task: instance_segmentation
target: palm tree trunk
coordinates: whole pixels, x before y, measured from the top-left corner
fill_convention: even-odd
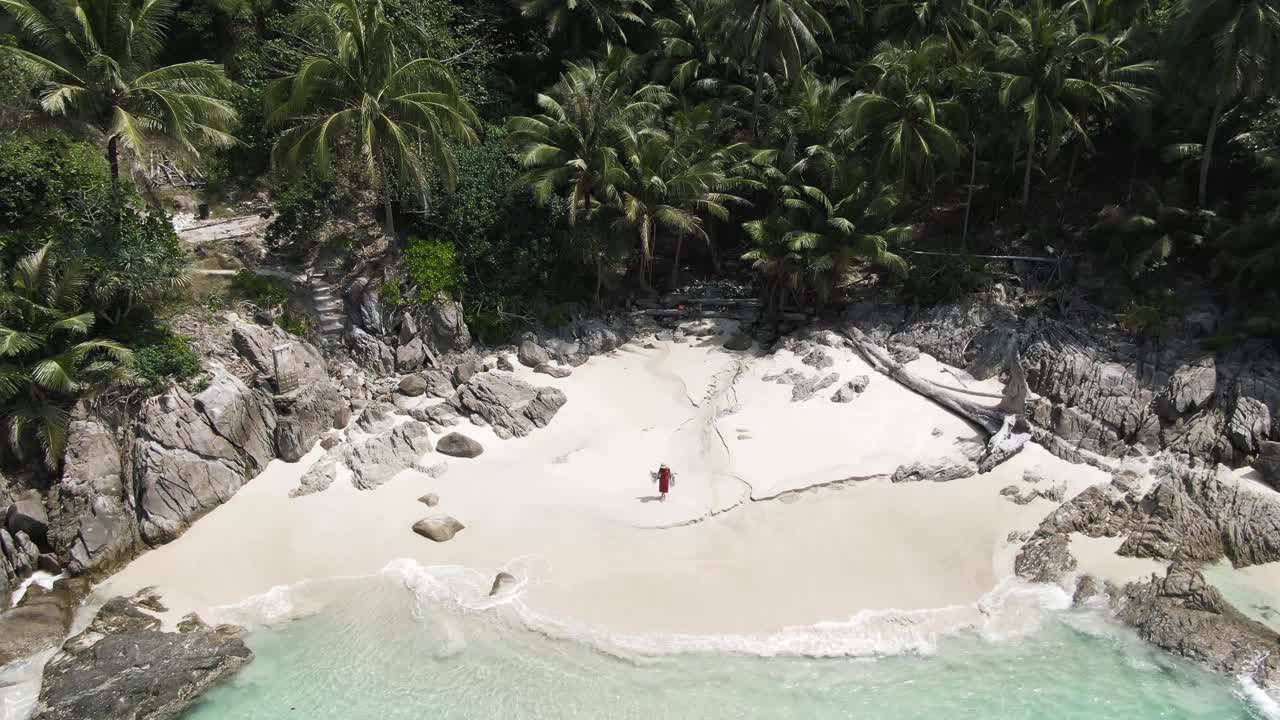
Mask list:
[[[759,117],[764,78],[763,73],[763,69],[765,54],[765,49],[763,41],[758,55],[756,65],[756,74],[752,110],[752,128],[753,138],[758,140],[760,136]]]
[[[670,278],[670,287],[673,291],[678,286],[681,253],[683,242],[683,234],[677,232],[675,253]]]
[[[974,189],[976,178],[977,156],[977,144],[976,133],[971,135],[972,139],[971,162],[971,171],[968,188],[962,235],[961,250],[966,252],[967,248],[967,234],[968,234]]]
[[[1199,180],[1198,201],[1201,208],[1205,207],[1207,203],[1208,177],[1216,135],[1225,103],[1226,95],[1220,91],[1211,116],[1209,128],[1203,150]]]
[[[1035,159],[1035,144],[1034,137],[1032,141],[1029,145],[1024,176],[1022,203],[1025,209],[1028,206],[1031,186],[1032,171]]]
[[[596,305],[599,306],[601,301],[601,291],[603,282],[604,268],[604,264],[602,256],[597,252],[596,255],[596,283],[594,296]]]
[[[391,197],[388,191],[384,196],[385,228],[386,235],[392,239],[396,239],[396,231]]]
[[[108,139],[107,146],[107,157],[109,164],[111,175],[112,198],[115,203],[119,198],[119,167],[118,136],[113,135]]]

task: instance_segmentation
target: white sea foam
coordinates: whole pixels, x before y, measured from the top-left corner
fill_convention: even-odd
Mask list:
[[[1257,685],[1253,678],[1248,673],[1237,677],[1240,684],[1241,693],[1251,708],[1264,720],[1280,720],[1280,697]]]
[[[1046,613],[1070,607],[1070,597],[1060,587],[1029,584],[1013,577],[1003,581],[977,603],[922,610],[863,610],[844,620],[789,627],[773,633],[749,634],[626,634],[547,615],[529,606],[525,591],[531,581],[526,558],[505,568],[520,580],[494,598],[488,596],[492,577],[461,566],[426,566],[407,558],[388,563],[381,575],[398,580],[417,597],[415,616],[425,616],[431,604],[446,603],[471,612],[507,608],[524,627],[552,638],[579,642],[621,657],[721,653],[766,657],[851,658],[933,654],[941,638],[975,630],[988,642],[1003,642],[1032,635],[1040,628]]]
[[[20,602],[32,585],[37,585],[46,590],[51,590],[56,581],[66,576],[63,574],[54,575],[44,571],[37,571],[26,578],[12,594],[10,603],[10,607],[14,607]]]

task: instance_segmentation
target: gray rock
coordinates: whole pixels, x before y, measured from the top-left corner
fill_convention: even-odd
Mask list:
[[[1246,453],[1257,452],[1261,443],[1268,440],[1271,430],[1271,413],[1266,404],[1259,400],[1249,397],[1239,397],[1236,402],[1228,422],[1227,435],[1235,447]]]
[[[553,365],[548,363],[544,363],[533,369],[535,373],[546,375],[560,379],[568,377],[572,374],[572,370],[568,367],[560,365]]]
[[[1215,361],[1211,358],[1205,358],[1193,364],[1181,366],[1174,372],[1165,389],[1157,399],[1157,403],[1161,416],[1169,420],[1175,420],[1182,415],[1206,407],[1216,390],[1217,373]]]
[[[468,383],[478,374],[483,373],[483,366],[481,362],[473,359],[459,364],[453,368],[453,383],[455,387],[463,386]]]
[[[838,373],[831,373],[823,377],[815,376],[806,378],[797,382],[793,385],[791,399],[794,403],[809,400],[821,391],[835,384],[839,379]]]
[[[413,338],[407,342],[403,342],[395,349],[395,365],[398,372],[409,372],[419,369],[427,359],[427,349],[425,341],[421,338]]]
[[[395,409],[393,405],[386,403],[374,403],[365,407],[356,422],[356,427],[364,432],[377,434],[389,428],[394,422]]]
[[[459,390],[455,403],[461,411],[473,416],[479,416],[493,426],[495,434],[503,438],[527,436],[534,428],[545,427],[567,400],[562,390],[550,387],[536,388],[510,375],[487,373],[477,377]]]
[[[48,573],[52,575],[57,575],[62,573],[62,567],[56,555],[52,553],[44,553],[38,556],[37,567],[39,571]]]
[[[353,327],[350,332],[349,343],[353,359],[361,366],[377,374],[386,374],[392,372],[396,366],[396,355],[388,345],[359,327]]]
[[[742,332],[735,332],[725,342],[723,347],[728,350],[739,352],[749,350],[753,345],[753,341],[750,335]]]
[[[1103,590],[1098,581],[1094,576],[1086,574],[1079,577],[1073,594],[1072,603],[1073,607],[1080,607],[1103,594]]]
[[[1201,573],[1189,564],[1174,563],[1163,578],[1153,576],[1150,581],[1126,585],[1118,601],[1118,618],[1136,629],[1140,637],[1168,651],[1199,662],[1215,671],[1235,676],[1248,675],[1261,687],[1274,687],[1280,683],[1280,635],[1269,628],[1246,617],[1227,602],[1217,590],[1206,582]]]
[[[418,334],[417,323],[412,314],[406,313],[401,316],[397,330],[397,339],[400,346],[409,344]]]
[[[352,471],[352,484],[358,489],[372,489],[386,482],[401,471],[410,468],[418,457],[433,451],[427,426],[421,422],[411,421],[397,426],[386,434],[367,439],[363,442],[341,447],[343,459]]]
[[[401,394],[410,397],[417,397],[426,393],[428,388],[427,382],[421,375],[411,374],[403,377],[398,384],[398,389]]]
[[[24,532],[13,533],[14,542],[18,554],[22,557],[26,572],[33,573],[38,569],[41,552],[36,543]]]
[[[438,404],[433,406],[412,408],[409,412],[410,417],[421,422],[426,422],[434,429],[452,426],[458,423],[459,417],[454,409],[447,404]]]
[[[818,370],[824,370],[833,366],[835,362],[828,353],[822,348],[815,348],[802,357],[802,362]]]
[[[336,386],[326,378],[322,381],[314,381],[303,384],[291,392],[274,396],[273,401],[276,416],[275,437],[275,447],[278,457],[287,462],[296,462],[312,449],[322,436],[336,426],[345,425],[343,414],[349,422],[348,404]]]
[[[503,592],[508,588],[514,586],[518,583],[517,579],[509,573],[505,572],[499,572],[495,577],[489,593],[490,597],[498,595]]]
[[[515,367],[507,353],[500,353],[497,358],[496,365],[497,369],[508,372],[514,372]]]
[[[321,492],[329,488],[337,478],[338,470],[337,460],[341,455],[331,450],[327,455],[314,463],[300,479],[299,486],[290,491],[290,497],[295,498]]]
[[[325,450],[329,450],[338,445],[341,441],[341,436],[335,432],[330,432],[321,439],[320,443],[320,447]]]
[[[61,480],[50,489],[51,522],[48,537],[51,547],[66,559],[68,570],[75,575],[108,573],[121,566],[135,555],[141,545],[133,483],[125,482],[120,448],[113,433],[99,421],[77,419],[70,422]]]
[[[439,369],[430,369],[421,373],[421,376],[427,385],[427,394],[439,398],[445,399],[451,397],[454,392],[454,385],[450,373]]]
[[[479,442],[457,432],[452,432],[439,439],[436,445],[436,449],[439,453],[453,457],[468,458],[474,458],[483,453],[483,448]]]
[[[172,720],[180,716],[210,688],[235,674],[254,657],[242,639],[243,629],[231,626],[174,633],[161,632],[158,619],[143,613],[123,598],[115,598],[102,607],[89,629],[68,641],[46,666],[33,720]]]
[[[848,382],[841,386],[831,398],[832,402],[845,403],[850,402],[865,390],[869,383],[869,377],[866,375],[858,375]]]
[[[422,496],[418,499],[419,502],[424,504],[429,507],[436,507],[439,503],[440,500],[438,495],[434,493],[429,493]]]
[[[1263,479],[1275,488],[1280,489],[1280,442],[1268,441],[1261,441],[1259,445],[1259,453],[1253,465]]]
[[[275,415],[266,398],[250,390],[238,378],[215,368],[208,387],[194,396],[177,387],[144,402],[135,426],[132,463],[142,537],[151,544],[165,543],[177,537],[195,520],[229,499],[246,480],[258,474],[275,455]]]
[[[346,290],[345,296],[348,308],[353,310],[353,315],[358,324],[375,335],[381,335],[386,332],[384,324],[382,306],[376,286],[372,284],[368,278],[359,277]]]
[[[7,510],[5,524],[10,533],[15,535],[20,532],[24,533],[42,544],[46,541],[49,521],[43,500],[37,491],[31,491],[15,501]]]
[[[472,337],[465,322],[463,309],[461,305],[440,293],[427,308],[427,314],[424,320],[424,329],[429,327],[431,334],[431,347],[438,353],[459,352],[471,347]]]
[[[1054,582],[1077,567],[1077,559],[1069,552],[1069,538],[1063,534],[1053,534],[1043,535],[1037,534],[1024,544],[1015,558],[1015,571],[1018,576],[1029,581],[1046,583]]]
[[[21,602],[16,607],[8,608],[8,596],[4,598],[0,612],[0,666],[55,646],[63,641],[70,627],[76,605],[88,589],[86,582],[80,579],[63,579],[55,583],[50,592],[37,585],[29,587]]]
[[[436,515],[416,522],[412,528],[414,532],[435,542],[444,542],[450,540],[465,527],[462,523],[448,515]]]
[[[895,483],[902,482],[946,482],[969,477],[975,475],[975,469],[971,466],[945,460],[933,463],[916,462],[899,466],[892,475],[891,481]]]
[[[548,363],[550,359],[548,352],[534,342],[529,340],[524,340],[520,345],[518,349],[517,356],[518,361],[523,365],[530,368],[535,368],[541,365]]]
[[[279,389],[277,378],[278,372],[293,379],[299,387],[315,382],[328,382],[329,378],[324,357],[313,345],[300,341],[279,327],[258,325],[240,322],[233,326],[232,337],[233,346],[259,373],[272,384],[272,392]],[[277,369],[274,348],[287,345],[289,350],[283,357],[286,366]]]

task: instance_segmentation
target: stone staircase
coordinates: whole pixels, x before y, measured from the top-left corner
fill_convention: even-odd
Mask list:
[[[339,343],[345,328],[345,316],[340,289],[335,285],[338,281],[332,271],[323,271],[309,277],[309,284],[313,305],[319,320],[318,333],[325,342]]]

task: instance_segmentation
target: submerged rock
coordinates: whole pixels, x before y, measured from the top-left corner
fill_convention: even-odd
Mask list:
[[[519,582],[516,577],[506,572],[499,572],[495,577],[488,596],[495,596],[501,593],[510,587],[515,585]]]
[[[76,605],[87,590],[87,583],[79,579],[63,579],[55,582],[51,591],[33,583],[27,590],[22,600],[17,606],[0,611],[0,666],[55,646],[62,642],[71,624]],[[3,597],[3,605],[8,606],[9,599],[7,595]]]
[[[188,632],[161,632],[159,619],[142,611],[129,599],[118,597],[106,602],[88,629],[67,641],[45,667],[41,690],[32,720],[172,720],[179,717],[215,684],[235,674],[254,657],[242,639],[243,628],[224,625],[212,630],[203,624],[187,623]]]

